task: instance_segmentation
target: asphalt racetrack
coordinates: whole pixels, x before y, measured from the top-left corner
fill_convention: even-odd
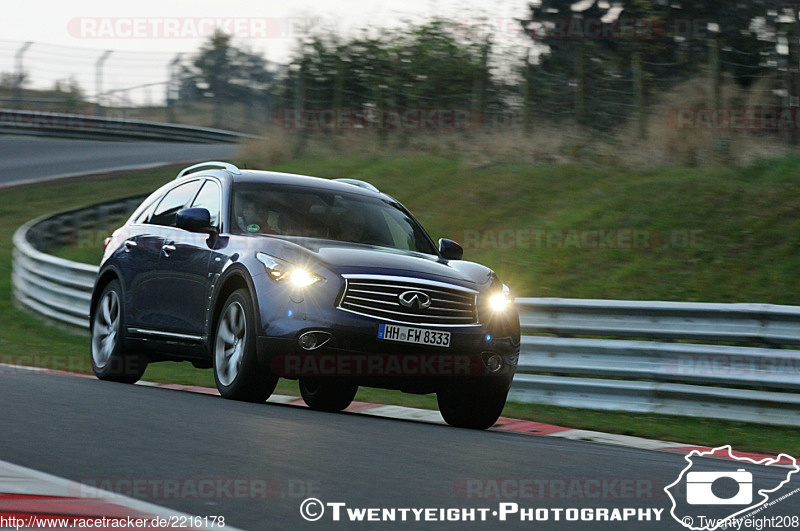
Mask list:
[[[113,170],[131,169],[175,162],[197,162],[205,160],[228,159],[236,154],[238,147],[234,144],[192,144],[188,143],[95,141],[0,135],[0,186],[24,182]]]
[[[686,529],[670,516],[672,502],[663,489],[677,479],[688,463],[681,454],[495,430],[473,431],[443,425],[349,413],[329,414],[289,405],[239,403],[211,395],[138,385],[113,384],[93,378],[0,366],[0,460],[196,516],[225,516],[226,527],[252,530],[310,528],[501,529]],[[0,185],[168,162],[228,159],[236,153],[236,146],[124,142],[103,142],[0,136]],[[349,510],[395,509],[395,522],[352,523]],[[762,517],[800,516],[800,496],[793,495],[758,514]],[[787,477],[787,468],[761,466],[753,471],[754,483],[776,483]],[[594,515],[648,514],[650,521],[606,521]],[[0,502],[4,492],[24,490],[25,486],[4,484],[0,476]],[[796,473],[779,493],[786,494],[800,486]],[[567,522],[569,508],[591,518]],[[721,460],[703,458],[711,470],[722,468]],[[301,507],[313,509],[305,515],[320,518],[312,523],[301,516]],[[537,516],[537,521],[522,521],[522,513]],[[782,527],[800,527],[790,519]],[[314,499],[324,504],[321,512]]]
[[[319,522],[308,523],[299,516],[300,504],[309,497],[354,508],[488,508],[486,522],[396,522],[380,525],[409,529],[425,528],[562,529],[681,529],[669,515],[671,503],[662,488],[675,480],[686,464],[682,455],[498,431],[473,431],[432,424],[344,413],[330,414],[287,405],[238,403],[215,396],[159,388],[103,382],[92,378],[6,368],[0,372],[0,427],[0,458],[11,463],[124,494],[182,512],[200,516],[225,515],[227,524],[246,530],[358,526],[345,520],[333,523],[330,506]],[[503,522],[493,515],[501,503],[517,503],[521,508],[664,508],[659,522],[553,522],[522,522],[514,512]],[[798,514],[800,499],[786,499],[776,514]],[[215,479],[216,489],[196,488],[201,481]],[[770,469],[763,474],[785,475],[785,469]]]

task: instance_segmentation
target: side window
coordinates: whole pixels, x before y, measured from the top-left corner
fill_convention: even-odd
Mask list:
[[[214,182],[209,180],[205,182],[191,206],[195,208],[206,208],[210,213],[211,226],[216,226],[219,218],[220,208],[220,193],[219,186]]]
[[[180,210],[194,197],[200,182],[198,179],[181,185],[169,191],[164,197],[156,208],[149,221],[150,224],[169,226],[174,226],[176,221],[176,214]]]

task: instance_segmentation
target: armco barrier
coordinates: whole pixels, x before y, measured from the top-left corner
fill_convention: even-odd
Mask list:
[[[47,254],[48,249],[73,241],[80,236],[80,231],[102,226],[103,221],[122,217],[132,212],[144,197],[136,196],[129,198],[80,208],[42,217],[27,223],[18,229],[13,236],[13,252],[12,283],[14,295],[19,302],[33,310],[55,320],[88,329],[89,325],[88,318],[91,293],[98,266],[79,263]]]
[[[800,424],[800,351],[789,347],[800,345],[800,307],[759,304],[722,304],[536,298],[518,298],[523,335],[518,371],[509,398],[518,402],[606,410],[691,416],[793,426]],[[133,210],[142,198],[131,198],[43,217],[23,225],[14,235],[13,285],[16,298],[24,305],[51,318],[88,329],[89,299],[97,267],[68,261],[46,254],[48,248],[74,236],[76,230]]]
[[[245,138],[254,138],[252,135],[210,128],[135,120],[124,120],[71,114],[0,109],[0,133],[51,136],[95,140],[120,140],[188,142],[197,143],[235,143]]]

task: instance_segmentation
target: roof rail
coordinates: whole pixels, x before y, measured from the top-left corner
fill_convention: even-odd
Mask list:
[[[231,173],[237,175],[241,174],[239,168],[232,164],[224,162],[214,161],[207,161],[187,167],[180,171],[176,178],[178,179],[204,168],[220,168],[226,170]]]
[[[380,193],[379,189],[373,185],[365,181],[347,178],[335,178],[334,181],[342,182],[348,184],[352,185],[372,191]]]

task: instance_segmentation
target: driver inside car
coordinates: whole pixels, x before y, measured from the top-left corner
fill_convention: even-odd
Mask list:
[[[236,218],[237,224],[240,230],[245,233],[251,233],[274,234],[275,232],[271,228],[268,221],[268,216],[264,209],[259,203],[252,199],[247,198],[243,198],[243,204]]]

